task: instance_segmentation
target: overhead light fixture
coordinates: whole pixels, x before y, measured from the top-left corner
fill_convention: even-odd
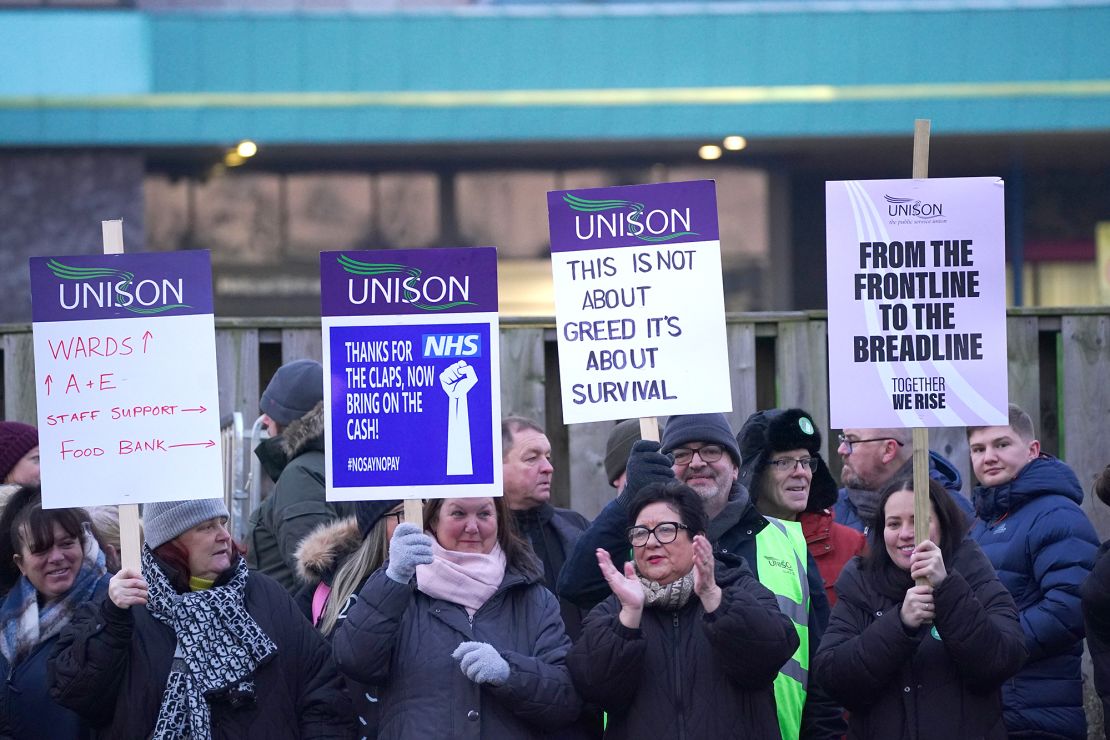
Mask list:
[[[237,167],[243,165],[246,160],[237,151],[233,150],[226,153],[224,157],[223,162],[226,167]]]
[[[254,156],[258,150],[256,143],[250,140],[244,140],[238,144],[235,151],[241,158],[248,158]]]
[[[704,160],[715,160],[721,158],[722,154],[722,150],[720,146],[714,145],[703,145],[698,150],[698,156]]]
[[[745,149],[748,143],[745,137],[737,135],[731,135],[724,138],[723,145],[726,150],[733,151],[739,151]]]

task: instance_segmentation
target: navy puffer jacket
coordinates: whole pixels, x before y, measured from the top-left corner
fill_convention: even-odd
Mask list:
[[[1073,471],[1058,459],[1044,455],[1028,463],[1010,483],[994,487],[978,487],[973,494],[978,517],[971,533],[990,560],[1017,604],[1030,658],[1023,670],[1003,687],[1004,718],[1011,734],[1026,732],[1050,733],[1058,737],[1083,739],[1087,736],[1080,669],[1084,632],[1079,589],[1092,568],[1099,544],[1094,528],[1079,506],[1084,494]]]

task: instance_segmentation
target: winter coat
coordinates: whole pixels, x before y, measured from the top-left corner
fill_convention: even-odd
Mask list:
[[[559,579],[559,594],[584,608],[591,608],[612,594],[597,565],[596,548],[606,549],[619,571],[629,559],[629,548],[626,532],[628,514],[619,496],[606,506],[579,540],[564,566]],[[756,537],[768,522],[751,503],[746,490],[737,483],[724,510],[709,523],[707,535],[718,557],[731,554],[741,557],[749,564],[757,562]],[[802,723],[802,737],[806,740],[841,737],[844,727],[840,708],[831,703],[811,677]],[[828,620],[829,608],[819,571],[811,555],[806,566],[810,593],[809,621],[810,666]]]
[[[352,712],[326,643],[299,613],[287,592],[266,576],[252,572],[246,581],[244,598],[246,609],[277,647],[277,652],[254,672],[254,700],[224,695],[209,698],[213,740],[324,738],[350,738],[353,731]],[[155,619],[144,606],[120,609],[107,597],[99,605],[85,607],[60,638],[51,663],[51,693],[57,702],[75,711],[99,729],[99,738],[149,738],[158,716],[177,642],[175,631]],[[230,580],[234,566],[221,577]]]
[[[480,738],[484,740],[508,740],[570,736],[559,731],[577,719],[582,704],[572,685],[564,660],[571,645],[562,623],[556,598],[540,583],[538,572],[527,574],[510,566],[500,587],[470,618],[463,606],[418,592],[414,579],[403,585],[387,577],[384,566],[371,576],[332,638],[333,650],[341,671],[350,679],[380,687],[380,713],[379,736],[382,740],[420,738]],[[508,680],[500,686],[470,682],[451,655],[460,643],[468,641],[486,642],[494,646],[511,667]]]
[[[1088,648],[1092,658],[1094,684],[1103,706],[1104,726],[1104,736],[1110,740],[1110,540],[1101,546],[1093,569],[1081,587],[1082,605],[1086,630]]]
[[[555,594],[558,574],[580,536],[589,526],[589,521],[582,515],[572,510],[554,507],[549,504],[543,504],[530,512],[512,511],[518,530],[530,542],[537,553],[547,552],[549,557],[544,562],[545,571],[544,584]],[[582,621],[588,612],[564,599],[560,599],[560,612],[568,635],[573,642],[579,633]],[[551,536],[545,543],[538,543],[536,539]],[[559,548],[559,552],[552,554],[551,548]],[[548,573],[553,573],[554,579],[548,579]]]
[[[324,417],[322,402],[309,412],[289,425],[280,437],[264,441],[254,452],[277,483],[272,492],[251,515],[247,534],[248,550],[247,557],[249,568],[264,573],[277,581],[293,595],[300,588],[296,575],[296,549],[302,539],[323,522],[354,515],[354,505],[346,502],[329,502],[325,500]]]
[[[961,493],[962,485],[962,477],[958,469],[945,458],[934,451],[929,451],[930,477],[943,485],[952,495],[953,499],[970,519],[975,515],[971,502]],[[856,506],[850,499],[846,488],[841,488],[838,493],[838,499],[833,508],[834,518],[838,523],[866,534],[869,523],[864,521]],[[912,474],[912,458],[896,473],[895,477]]]
[[[358,550],[363,542],[357,519],[353,516],[320,525],[302,541],[297,551],[297,564],[298,574],[304,584],[295,599],[302,612],[311,622],[313,594],[322,582],[330,587],[333,577],[346,560]],[[351,701],[357,723],[358,737],[375,738],[377,734],[379,716],[378,687],[360,683],[344,676],[345,689]],[[348,599],[348,603],[352,605],[368,576],[358,586]],[[334,630],[324,638],[330,642]],[[339,619],[345,618],[341,611]]]
[[[866,549],[866,539],[861,532],[835,522],[830,508],[816,513],[804,512],[798,516],[810,554],[815,562],[822,579],[830,607],[834,607],[836,602],[835,584],[843,568],[853,557],[863,554]]]
[[[773,687],[779,669],[798,647],[798,636],[789,618],[780,612],[774,595],[757,581],[747,565],[736,558],[717,564],[716,579],[722,590],[721,605],[708,615],[695,594],[676,612],[645,608],[639,629],[629,629],[619,622],[620,603],[614,595],[595,608],[586,619],[581,637],[567,658],[573,680],[585,700],[599,704],[608,714],[606,738],[780,738]]]
[[[1084,494],[1075,475],[1068,466],[1047,454],[1029,462],[1009,484],[975,490],[974,497],[978,517],[970,533],[986,554],[1016,602],[1029,653],[1027,665],[1003,690],[1005,717],[1009,732],[1034,731],[1072,738],[1086,738],[1087,730],[1083,707],[1081,661],[1084,632],[1079,588],[1091,570],[1100,543],[1090,522],[1079,506]]]
[[[946,556],[947,577],[934,591],[936,612],[935,629],[924,626],[911,632],[902,624],[900,612],[904,591],[896,598],[878,583],[875,574],[863,567],[860,557],[847,564],[837,584],[839,597],[815,663],[815,675],[829,693],[849,710],[849,738],[884,740],[974,740],[985,738],[1005,740],[1007,734],[1002,718],[1000,686],[1021,667],[1026,652],[1014,602],[997,578],[988,560],[972,540],[964,540],[953,556]]]
[[[49,694],[48,663],[59,638],[60,633],[40,643],[21,661],[13,667],[4,656],[0,653],[0,669],[6,679],[0,689],[0,740],[28,738],[52,738],[58,740],[78,740],[92,737],[92,729],[76,713],[52,700]],[[7,594],[0,616],[6,617],[18,601],[20,592],[17,586]],[[89,603],[97,603],[105,597],[110,576],[104,575]]]

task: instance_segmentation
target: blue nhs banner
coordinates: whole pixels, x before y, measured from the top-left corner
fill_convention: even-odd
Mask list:
[[[482,358],[482,335],[478,333],[453,333],[451,334],[423,334],[421,340],[423,358]]]

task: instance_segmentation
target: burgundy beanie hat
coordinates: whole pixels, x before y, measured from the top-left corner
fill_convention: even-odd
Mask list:
[[[2,421],[0,425],[0,483],[4,480],[19,461],[23,457],[31,450],[39,445],[38,434],[36,427],[19,422],[9,421]]]

